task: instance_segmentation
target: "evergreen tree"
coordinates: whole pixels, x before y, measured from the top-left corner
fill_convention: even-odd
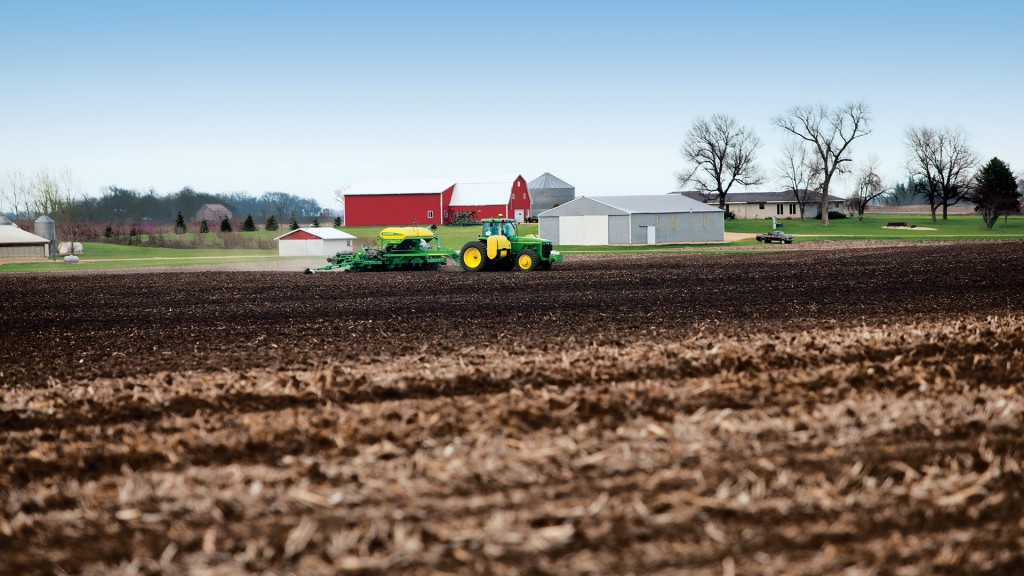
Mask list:
[[[342,221],[340,216],[334,218],[333,226],[336,227],[341,227],[342,225]]]
[[[275,215],[271,215],[266,218],[265,224],[265,230],[272,231],[277,231],[279,227]]]
[[[203,234],[209,232],[209,229],[207,221],[205,219],[200,222],[199,233]]]
[[[1020,195],[1016,180],[1008,165],[998,158],[992,158],[980,171],[975,178],[974,186],[967,199],[977,204],[975,210],[981,214],[988,229],[992,228],[1000,215],[1020,212]]]
[[[313,221],[312,222],[312,227],[319,227],[319,222],[317,217],[314,217]]]
[[[220,228],[220,232],[228,232],[226,233],[232,232],[232,227],[229,219],[225,218],[221,221]]]
[[[290,228],[290,230],[295,230],[299,229],[299,225],[296,218],[294,211],[291,215]]]
[[[176,219],[174,229],[175,234],[184,234],[187,230],[183,215],[181,211],[178,211]]]
[[[251,214],[249,214],[244,221],[242,231],[245,232],[252,232],[256,230],[256,227]]]

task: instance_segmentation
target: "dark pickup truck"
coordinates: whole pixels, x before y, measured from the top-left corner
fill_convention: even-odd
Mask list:
[[[794,236],[786,234],[782,231],[774,231],[766,234],[759,234],[756,236],[756,240],[761,243],[779,242],[785,244],[792,244]]]

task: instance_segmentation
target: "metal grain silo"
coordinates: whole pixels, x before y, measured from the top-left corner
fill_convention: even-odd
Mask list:
[[[575,187],[547,172],[527,184],[531,199],[531,213],[535,216],[542,212],[569,202],[575,198]]]
[[[41,215],[34,222],[34,233],[38,236],[45,238],[49,241],[47,257],[56,254],[56,244],[55,221],[45,215]]]

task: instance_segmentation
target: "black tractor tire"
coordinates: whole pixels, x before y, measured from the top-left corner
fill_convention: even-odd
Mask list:
[[[467,272],[478,272],[487,268],[488,261],[485,244],[477,241],[470,241],[464,245],[460,252],[459,259],[460,266]]]
[[[536,270],[540,264],[540,259],[536,251],[528,248],[525,248],[517,253],[514,260],[516,271],[525,272]]]

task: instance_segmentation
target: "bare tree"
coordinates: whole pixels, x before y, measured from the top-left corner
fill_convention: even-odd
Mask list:
[[[756,162],[756,150],[761,144],[760,140],[752,130],[739,125],[736,120],[726,115],[716,114],[707,119],[698,117],[687,133],[680,152],[687,163],[687,170],[676,175],[681,188],[692,184],[705,199],[717,199],[719,208],[725,210],[727,195],[734,185],[748,186],[760,184],[763,180]]]
[[[862,223],[865,209],[872,201],[885,195],[887,191],[883,185],[881,178],[878,174],[879,160],[876,156],[871,156],[866,163],[857,170],[857,178],[856,189],[847,199],[846,204],[850,209],[851,213],[855,213]]]
[[[806,206],[811,199],[812,193],[820,186],[822,173],[820,160],[803,142],[791,140],[784,145],[782,159],[777,162],[778,172],[788,190],[792,193],[798,204],[801,221],[805,218]]]
[[[29,183],[22,172],[15,170],[11,170],[0,183],[0,197],[13,213],[16,220],[29,216],[30,190]]]
[[[835,108],[829,108],[822,104],[814,106],[795,106],[782,115],[772,118],[773,124],[790,134],[806,142],[821,163],[821,203],[820,210],[823,226],[828,226],[828,204],[830,184],[837,173],[844,173],[844,164],[851,162],[850,147],[853,141],[869,134],[870,117],[868,105],[862,101]]]
[[[974,169],[978,162],[977,157],[969,145],[969,137],[964,130],[957,128],[944,128],[938,130],[926,127],[908,127],[905,136],[910,156],[908,167],[912,175],[921,178],[924,184],[920,191],[929,201],[933,223],[937,221],[936,212],[941,205],[943,221],[948,219],[948,207],[964,199],[969,191]]]

